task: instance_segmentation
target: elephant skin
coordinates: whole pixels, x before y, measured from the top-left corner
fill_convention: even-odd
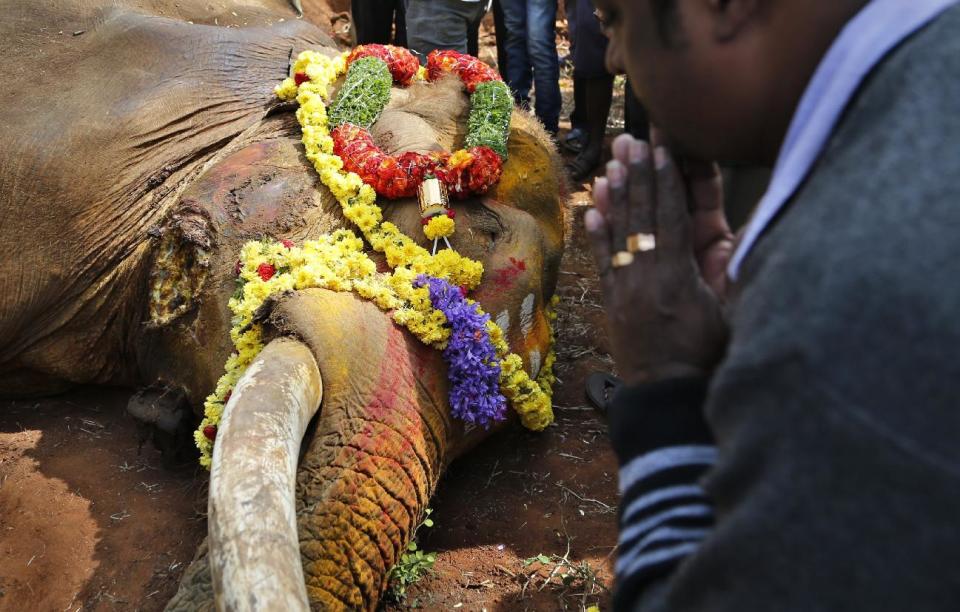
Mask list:
[[[305,158],[292,106],[276,99],[271,90],[287,74],[291,57],[307,48],[336,54],[329,38],[282,1],[252,0],[243,4],[142,1],[120,5],[99,0],[60,0],[7,6],[0,27],[0,79],[5,85],[0,120],[0,398],[55,393],[79,384],[121,385],[143,390],[139,397],[169,396],[198,413],[230,354],[228,299],[235,289],[234,265],[243,242],[264,238],[303,241],[349,225]],[[386,585],[386,573],[404,550],[447,464],[490,433],[450,419],[445,368],[438,352],[423,346],[373,305],[354,296],[316,289],[290,293],[271,301],[263,317],[266,338],[292,338],[310,348],[324,388],[319,414],[303,442],[296,478],[296,525],[307,596],[315,609],[374,609]],[[544,309],[554,290],[564,236],[562,208],[566,193],[559,161],[548,136],[530,115],[517,111],[514,116],[504,177],[487,195],[454,204],[458,229],[452,241],[459,252],[485,263],[484,282],[471,294],[504,329],[509,342],[534,376],[547,354],[550,333]],[[458,80],[394,89],[391,102],[371,131],[387,152],[459,147],[464,140],[469,101]],[[224,607],[203,546],[169,609]],[[385,217],[424,242],[415,201],[381,202]],[[133,407],[158,423],[168,423],[161,407],[146,404]],[[251,609],[259,609],[254,589],[244,596]]]

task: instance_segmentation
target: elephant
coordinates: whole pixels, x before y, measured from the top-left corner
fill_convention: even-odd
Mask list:
[[[0,126],[0,397],[25,397],[63,392],[77,385],[114,385],[138,389],[129,410],[176,439],[191,427],[231,353],[229,299],[235,288],[235,264],[243,243],[264,238],[300,242],[348,225],[337,203],[305,158],[294,106],[277,99],[272,88],[288,75],[291,58],[304,49],[338,53],[324,31],[301,19],[284,0],[247,0],[243,4],[158,0],[57,0],[45,3],[9,3],[0,22],[0,80],[5,84]],[[267,345],[237,387],[216,442],[222,461],[213,463],[208,537],[167,609],[375,609],[386,586],[387,574],[410,540],[446,465],[491,433],[450,417],[445,366],[438,352],[421,344],[376,306],[350,293],[308,289],[286,293],[266,304],[262,317]],[[514,110],[503,177],[487,194],[454,203],[458,226],[452,242],[460,253],[484,263],[484,281],[470,296],[497,320],[531,377],[541,368],[551,342],[547,306],[555,288],[563,248],[566,187],[560,160],[547,133],[528,113]],[[464,141],[469,103],[460,81],[451,79],[397,89],[371,132],[387,153],[454,148]],[[386,218],[423,243],[418,207],[412,199],[381,203]]]

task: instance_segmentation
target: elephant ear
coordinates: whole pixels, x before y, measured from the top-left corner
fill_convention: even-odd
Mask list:
[[[528,114],[518,110],[513,113],[508,148],[508,159],[504,166],[501,178],[491,191],[494,200],[527,212],[541,222],[541,226],[547,237],[563,242],[563,207],[570,193],[562,161],[550,137],[537,120]]]

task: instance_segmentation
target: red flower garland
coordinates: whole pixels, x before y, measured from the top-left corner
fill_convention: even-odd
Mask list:
[[[435,81],[446,74],[456,74],[464,84],[468,92],[472,94],[475,90],[476,86],[482,83],[495,80],[502,80],[499,74],[487,64],[475,57],[450,50],[434,50],[428,55],[427,64],[428,77],[429,81]]]
[[[501,177],[503,161],[495,151],[483,145],[454,153],[442,152],[417,153],[408,152],[395,156],[388,155],[375,144],[369,130],[347,123],[332,129],[333,152],[342,159],[344,169],[357,174],[381,196],[390,199],[414,197],[425,176],[433,175],[445,183],[451,198],[461,199],[486,193]],[[447,74],[455,74],[461,79],[469,92],[473,93],[478,84],[493,80],[501,80],[496,71],[477,58],[454,51],[435,50],[429,54],[427,66],[428,80],[434,81]],[[385,62],[395,83],[404,86],[409,85],[419,68],[419,62],[408,49],[386,45],[369,44],[357,47],[347,58],[347,65],[363,57],[375,57]]]
[[[502,171],[502,159],[490,147],[480,146],[452,155],[447,152],[432,152],[428,153],[406,152],[396,156],[387,155],[374,142],[369,130],[350,124],[344,124],[334,129],[331,134],[334,146],[334,153],[343,160],[345,170],[356,173],[380,195],[388,199],[414,197],[420,184],[426,175],[432,174],[446,184],[452,198],[464,199],[472,195],[486,193],[500,178]]]
[[[346,59],[347,68],[353,62],[364,57],[375,57],[385,62],[395,83],[404,87],[410,84],[419,69],[419,60],[407,49],[390,45],[372,44],[357,46]]]

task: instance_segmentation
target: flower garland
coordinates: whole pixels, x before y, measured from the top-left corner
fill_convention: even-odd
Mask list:
[[[450,326],[450,338],[442,356],[448,365],[448,378],[450,382],[449,401],[452,415],[468,423],[475,423],[487,428],[494,422],[505,419],[506,400],[498,389],[500,369],[496,353],[485,325],[490,319],[489,315],[482,312],[476,302],[466,299],[460,289],[441,279],[420,276],[414,286],[428,286],[432,305],[444,314]]]
[[[466,143],[468,148],[453,152],[406,152],[396,156],[387,155],[374,142],[369,130],[388,102],[391,82],[405,87],[417,73],[418,61],[408,50],[385,45],[366,45],[357,48],[346,57],[347,76],[329,115],[335,154],[342,159],[345,169],[358,175],[380,195],[388,199],[413,197],[426,177],[437,177],[456,200],[485,193],[499,180],[506,155],[513,100],[509,90],[495,71],[478,59],[452,51],[434,51],[428,56],[427,79],[435,80],[447,74],[457,74],[471,94],[471,107]],[[451,221],[435,224],[429,231],[434,240],[451,236],[456,225]],[[304,77],[295,77],[295,85],[308,79],[304,72]]]
[[[483,265],[448,249],[431,254],[382,217],[374,189],[355,173],[344,170],[344,161],[334,154],[325,105],[329,85],[347,69],[347,54],[331,58],[309,50],[298,55],[292,76],[274,89],[280,99],[296,99],[306,154],[324,183],[340,204],[345,216],[360,230],[363,240],[350,230],[340,230],[297,246],[289,241],[246,243],[237,266],[239,289],[228,305],[233,314],[231,339],[237,351],[226,360],[225,372],[203,405],[205,415],[194,437],[201,454],[200,463],[209,468],[219,420],[234,386],[263,347],[261,326],[254,322],[254,314],[268,297],[287,291],[314,288],[354,292],[392,314],[392,318],[426,344],[442,349],[451,367],[451,405],[456,416],[485,426],[504,417],[497,397],[506,397],[527,428],[540,431],[553,421],[551,398],[555,355],[551,349],[535,381],[523,369],[523,360],[509,349],[502,330],[465,293],[480,284]],[[364,240],[375,250],[384,254],[392,273],[377,272],[376,264],[365,252]],[[481,378],[469,379],[466,364],[483,364]],[[555,320],[555,297],[547,311],[549,321]],[[398,60],[393,69],[410,72],[410,66]],[[493,371],[497,371],[500,394],[491,385]],[[465,71],[470,64],[453,64]]]

